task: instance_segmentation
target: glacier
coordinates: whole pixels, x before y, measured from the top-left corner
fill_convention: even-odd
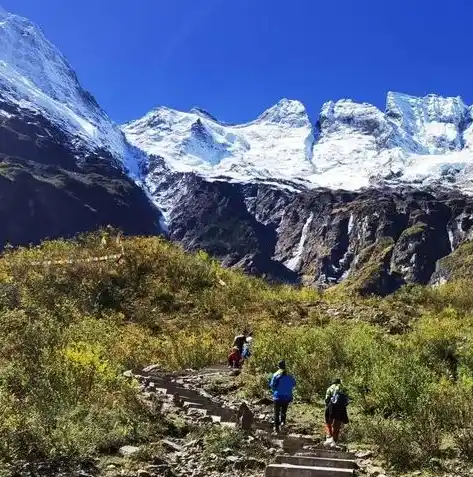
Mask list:
[[[298,100],[283,99],[252,121],[241,124],[230,124],[220,121],[205,110],[196,108],[186,112],[159,106],[141,118],[120,126],[115,124],[98,104],[92,95],[82,88],[75,73],[62,53],[48,41],[40,29],[27,19],[6,12],[0,8],[0,93],[2,98],[19,108],[38,112],[60,127],[68,136],[71,144],[77,146],[77,161],[86,153],[100,149],[108,152],[113,165],[126,171],[133,180],[154,197],[156,173],[150,173],[150,165],[156,156],[164,162],[163,174],[176,173],[194,173],[210,181],[224,181],[241,183],[262,181],[273,186],[293,190],[323,187],[333,189],[357,190],[370,187],[393,186],[438,187],[457,188],[468,193],[473,191],[473,107],[465,104],[460,97],[443,97],[433,94],[422,97],[393,92],[387,93],[384,111],[371,104],[345,99],[325,102],[315,121],[311,120],[304,105]],[[9,115],[0,109],[0,118]]]
[[[420,98],[400,93],[388,92],[384,112],[372,105],[345,99],[324,103],[316,122],[312,123],[303,104],[299,101],[284,99],[263,113],[254,121],[243,124],[226,124],[200,109],[184,112],[162,107],[153,110],[142,118],[125,124],[122,128],[129,141],[149,155],[162,157],[171,171],[195,173],[210,180],[224,180],[242,182],[261,180],[284,184],[291,182],[297,187],[309,188],[324,187],[334,189],[356,190],[369,187],[410,184],[419,187],[437,185],[460,188],[467,191],[472,189],[473,155],[473,110],[459,98],[446,98],[432,94]]]
[[[124,125],[123,130],[129,141],[149,155],[163,157],[168,165],[173,171],[184,172],[196,172],[210,178],[222,176],[241,181],[250,181],[255,178],[267,179],[280,178],[290,178],[297,181],[304,181],[304,176],[315,173],[312,158],[314,138],[313,129],[306,111],[301,102],[283,99],[252,122],[238,125],[228,125],[220,122],[207,113],[197,109],[186,113],[163,107],[155,109],[139,120]]]

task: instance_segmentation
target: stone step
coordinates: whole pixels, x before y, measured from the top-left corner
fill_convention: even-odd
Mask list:
[[[142,370],[136,373],[139,374],[156,377],[155,376],[170,378],[168,377],[181,378],[179,377],[185,378],[191,376],[201,376],[217,374],[227,374],[230,370],[226,364],[218,364],[197,370],[188,370],[182,371],[166,372],[165,375],[162,371],[156,370],[146,371]]]
[[[159,387],[150,388],[153,389],[157,394],[164,395],[168,394],[168,392],[167,388]]]
[[[305,446],[308,445],[314,445],[314,441],[312,437],[304,436],[293,435],[289,434],[289,435],[285,436],[283,440],[283,451],[289,454],[294,454]]]
[[[167,389],[167,394],[178,394],[182,398],[189,401],[202,403],[203,404],[208,404],[206,403],[217,405],[219,405],[207,397],[201,395],[197,392],[193,390],[190,390],[186,388],[169,386]]]
[[[297,456],[305,457],[304,456],[310,457],[331,458],[346,460],[350,460],[355,461],[356,459],[355,454],[347,452],[333,449],[320,447],[320,448],[311,449],[304,452],[297,452],[296,455]]]
[[[255,421],[254,426],[256,429],[260,429],[265,431],[267,432],[271,432],[273,428],[273,424],[267,421]]]
[[[176,394],[184,401],[184,405],[188,402],[195,403],[195,408],[199,407],[203,409],[206,409],[209,413],[221,416],[223,419],[230,420],[234,419],[236,415],[236,411],[234,411],[222,407],[218,404],[192,390],[189,390],[185,388],[175,387],[170,387],[167,391],[167,396],[172,396]]]
[[[155,383],[155,389],[164,388],[166,389],[167,393],[172,395],[177,393],[182,397],[187,400],[191,400],[198,399],[205,400],[209,402],[213,402],[209,397],[201,395],[200,393],[195,390],[176,385],[173,383],[169,383],[165,385],[160,383],[159,384]]]
[[[232,421],[236,421],[236,413],[231,411],[226,410],[218,407],[219,406],[205,405],[205,404],[199,407],[195,406],[194,405],[194,409],[197,409],[204,410],[209,414],[218,416],[223,420]]]
[[[304,456],[295,456],[279,455],[276,459],[276,463],[281,464],[287,464],[303,466],[328,467],[337,468],[352,469],[356,469],[358,464],[353,460],[335,458]]]
[[[226,373],[230,371],[227,365],[213,365],[196,372],[200,375],[216,374],[221,373]]]
[[[158,377],[152,380],[153,385],[152,389],[171,398],[176,393],[183,401],[185,408],[190,407],[197,409],[207,410],[207,415],[212,415],[220,418],[220,421],[212,421],[215,422],[230,422],[233,424],[236,419],[236,411],[222,407],[221,405],[200,394],[195,390],[186,388],[176,383]],[[271,423],[267,421],[254,421],[254,428],[267,431],[271,431],[272,427]],[[189,407],[188,403],[195,403]]]
[[[191,408],[195,409],[206,410],[204,406],[204,404],[191,401],[184,401],[183,406],[185,408]]]
[[[234,422],[225,421],[221,421],[220,424],[223,427],[231,429],[235,429],[236,427],[236,423]]]
[[[355,475],[355,471],[352,469],[335,468],[315,466],[302,466],[286,464],[271,464],[266,468],[265,477],[350,477]]]

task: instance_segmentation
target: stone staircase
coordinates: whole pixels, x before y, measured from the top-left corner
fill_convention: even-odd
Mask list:
[[[141,373],[133,375],[146,385],[146,389],[162,396],[165,401],[171,401],[176,395],[182,402],[182,407],[188,409],[192,409],[204,416],[208,416],[211,421],[226,427],[236,427],[236,411],[222,406],[219,402],[215,401],[211,395],[202,390],[197,390],[189,387],[185,387],[181,382],[181,377],[188,377],[194,375],[207,375],[228,373],[228,367],[217,365],[197,372],[192,372],[168,374],[162,374],[152,371],[147,373],[142,371]],[[271,424],[264,421],[257,421],[254,428],[266,431],[271,431]]]
[[[318,449],[306,454],[284,455],[277,456],[275,463],[271,464],[266,468],[265,477],[345,477],[354,476],[357,468],[355,456],[347,452]]]
[[[163,397],[163,405],[177,398],[181,402],[181,406],[186,409],[192,409],[203,416],[208,416],[209,421],[216,423],[226,427],[236,427],[236,411],[224,407],[213,399],[211,395],[202,390],[193,389],[184,385],[181,378],[192,376],[219,374],[223,372],[228,373],[228,367],[217,365],[197,372],[192,372],[165,374],[152,370],[148,372],[143,371],[133,376],[144,384],[146,390],[155,393]],[[269,425],[266,423],[259,423],[259,428],[267,429]]]
[[[268,465],[265,471],[265,477],[351,477],[356,475],[357,463],[354,455],[343,451],[316,447],[312,438],[302,436],[288,435],[280,441],[284,454],[277,456],[275,463]],[[236,410],[225,408],[204,391],[183,386],[182,377],[191,375],[191,373],[185,373],[166,375],[152,371],[148,373],[142,372],[135,376],[145,385],[147,390],[163,396],[164,402],[178,399],[182,407],[207,417],[210,422],[218,423],[222,426],[229,427],[236,427]],[[221,366],[217,366],[198,371],[195,375],[228,373],[228,368]],[[253,426],[261,431],[271,431],[271,423],[263,421],[256,421]]]

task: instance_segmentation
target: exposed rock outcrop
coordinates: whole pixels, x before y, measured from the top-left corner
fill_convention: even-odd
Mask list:
[[[455,194],[422,192],[409,189],[375,189],[358,192],[319,190],[290,190],[266,184],[234,184],[218,181],[210,182],[193,174],[173,173],[164,173],[155,191],[158,200],[165,205],[170,237],[192,250],[202,248],[216,256],[228,266],[238,265],[251,272],[287,281],[298,281],[325,286],[345,281],[364,293],[390,293],[404,283],[428,283],[439,259],[446,256],[456,247],[470,237],[473,199]]]
[[[113,157],[105,150],[92,153],[71,142],[61,130],[40,114],[29,109],[14,106],[3,100],[0,91],[0,109],[4,114],[0,115],[0,218],[2,225],[0,232],[0,248],[9,242],[14,245],[36,243],[45,238],[68,237],[80,232],[95,230],[101,226],[112,225],[130,234],[156,234],[161,232],[159,212],[146,195],[117,165]]]

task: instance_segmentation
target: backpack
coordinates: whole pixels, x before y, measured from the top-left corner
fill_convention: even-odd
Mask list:
[[[338,388],[331,397],[330,401],[332,405],[343,406],[347,406],[348,404],[348,398],[346,394],[339,388]]]
[[[234,346],[238,347],[241,351],[243,348],[243,346],[245,342],[246,338],[244,335],[239,335],[235,337],[234,342]]]

